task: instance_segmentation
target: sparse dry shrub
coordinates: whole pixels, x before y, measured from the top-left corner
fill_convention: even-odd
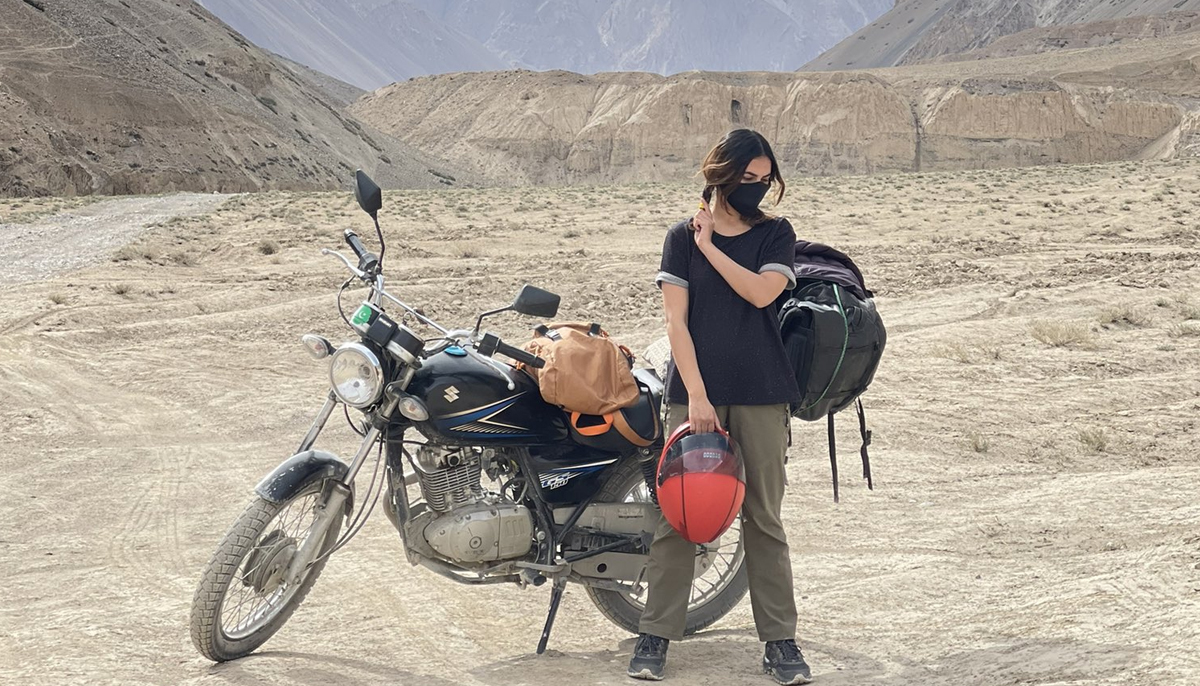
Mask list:
[[[257,248],[259,252],[264,255],[273,255],[279,252],[280,248],[277,242],[269,239],[265,239],[258,244]]]
[[[1098,320],[1101,325],[1126,325],[1136,327],[1141,327],[1150,323],[1150,317],[1144,309],[1134,303],[1118,303],[1103,309],[1098,316]]]
[[[987,437],[977,432],[971,431],[967,436],[968,443],[972,451],[976,453],[983,454],[988,452],[990,448],[990,442]]]
[[[1168,330],[1168,335],[1173,338],[1193,337],[1200,336],[1200,325],[1189,321],[1173,324]]]
[[[1080,431],[1077,437],[1081,444],[1089,451],[1093,453],[1100,453],[1105,452],[1109,444],[1109,440],[1106,431],[1102,428],[1087,428]]]
[[[934,348],[933,353],[935,356],[964,364],[971,364],[975,362],[975,356],[971,348],[964,343],[959,341],[942,344]]]
[[[116,283],[108,285],[108,290],[114,294],[120,296],[128,296],[132,291],[132,285],[125,283]]]
[[[1091,347],[1093,344],[1091,332],[1083,323],[1071,321],[1045,320],[1037,320],[1030,325],[1030,332],[1035,340],[1054,347]]]
[[[56,305],[62,305],[67,303],[69,299],[66,293],[60,292],[52,292],[48,297],[51,302]]]
[[[979,351],[985,360],[998,361],[1002,359],[1002,350],[999,345],[987,343],[982,343],[975,346]]]
[[[177,264],[181,266],[195,266],[198,262],[197,257],[192,253],[180,251],[171,254],[170,259]]]
[[[143,252],[137,247],[133,245],[126,245],[119,248],[112,258],[112,262],[125,262],[138,260],[144,257]]]

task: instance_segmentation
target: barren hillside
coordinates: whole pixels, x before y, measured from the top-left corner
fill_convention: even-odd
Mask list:
[[[804,66],[804,70],[832,70],[886,67],[909,64],[949,55],[979,50],[1004,37],[1034,28],[1077,25],[1095,22],[1159,16],[1173,12],[1200,10],[1200,0],[1020,0],[898,0],[893,9]],[[1129,24],[1136,26],[1141,22],[1135,20]]]
[[[929,60],[939,62],[974,60],[1037,54],[1053,51],[1108,46],[1146,39],[1163,38],[1200,29],[1200,12],[1172,12],[1161,16],[1146,16],[1055,26],[1033,28],[1002,37],[977,50],[948,54]]]
[[[444,165],[384,135],[366,129],[339,111],[340,107],[321,90],[289,71],[194,3],[151,0],[0,0],[0,195],[147,193],[173,190],[238,191],[277,188],[312,189],[339,187],[355,167],[370,169],[391,185],[433,186],[448,178]]]
[[[922,169],[972,168],[1168,157],[1200,153],[1200,33],[1111,47],[1016,58],[844,73],[690,73],[667,77],[641,73],[599,74],[510,72],[426,77],[388,86],[359,100],[350,110],[359,117],[425,151],[470,166],[495,179],[521,183],[581,183],[688,178],[709,146],[730,127],[750,126],[766,134],[791,170],[817,174]]]

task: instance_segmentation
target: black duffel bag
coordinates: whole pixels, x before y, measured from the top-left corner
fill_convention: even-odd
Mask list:
[[[866,289],[857,266],[843,253],[818,244],[798,242],[796,253],[797,286],[788,294],[779,311],[781,336],[801,393],[801,400],[791,406],[792,416],[807,421],[827,420],[835,502],[839,498],[834,430],[834,414],[856,403],[862,442],[863,475],[872,489],[868,447],[872,439],[859,396],[866,391],[873,379],[886,344],[886,330],[875,306],[872,293]]]

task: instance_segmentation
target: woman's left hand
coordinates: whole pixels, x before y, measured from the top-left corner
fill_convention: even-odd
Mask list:
[[[711,244],[714,225],[714,219],[707,203],[702,200],[700,208],[693,218],[693,226],[695,230],[695,241],[698,246],[703,247],[707,244]]]

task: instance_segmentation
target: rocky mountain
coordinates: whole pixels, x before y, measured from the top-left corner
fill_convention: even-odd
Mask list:
[[[413,0],[207,0],[197,1],[256,44],[305,65],[362,88],[371,89],[415,75],[437,72],[482,71],[507,68],[507,63],[476,40],[429,14]]]
[[[583,73],[611,71],[645,71],[666,74],[690,70],[793,70],[886,11],[893,0],[744,0],[736,4],[722,0],[259,0],[198,0],[258,45],[362,87],[373,88],[419,75],[519,67],[540,70],[560,69]]]
[[[746,126],[763,131],[790,172],[817,174],[997,167],[1050,163],[1076,163],[1200,154],[1200,32],[1175,37],[1015,58],[836,73],[689,73],[666,77],[645,73],[612,73],[586,76],[564,72],[510,72],[429,76],[387,86],[356,102],[350,110],[357,116],[423,150],[470,167],[493,179],[513,183],[599,183],[691,178],[705,152],[729,127]]]
[[[948,55],[981,50],[999,39],[1031,29],[1069,26],[1159,16],[1181,11],[1200,11],[1200,0],[1017,0],[897,0],[895,7],[804,66],[804,70],[834,70],[884,67],[918,63]],[[1129,25],[1140,25],[1136,20]]]
[[[98,193],[154,193],[173,190],[240,191],[275,188],[314,189],[342,187],[355,167],[366,168],[391,185],[433,186],[455,176],[442,163],[341,113],[341,106],[310,78],[296,74],[191,1],[133,0],[0,0],[0,171],[0,195],[68,195]]]

